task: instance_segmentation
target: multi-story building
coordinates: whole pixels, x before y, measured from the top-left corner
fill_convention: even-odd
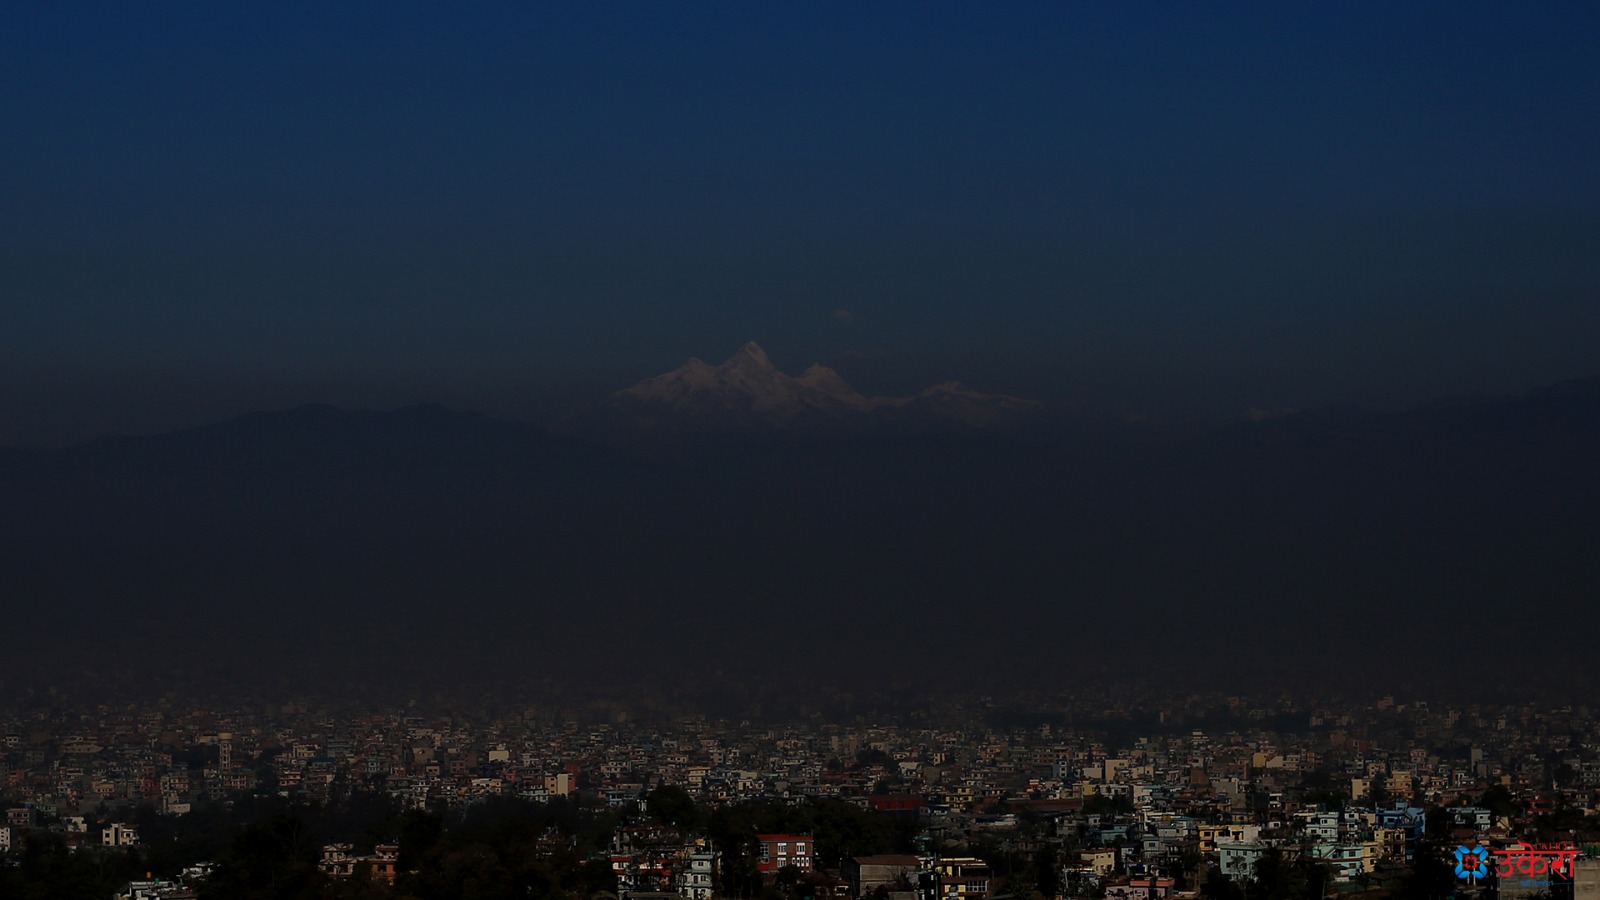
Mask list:
[[[138,830],[135,826],[118,823],[111,823],[101,833],[101,842],[103,846],[120,848],[136,846],[139,842]]]
[[[397,845],[377,845],[372,855],[355,855],[351,844],[330,844],[324,846],[319,866],[324,874],[333,879],[351,878],[364,863],[373,880],[393,884],[396,877],[399,849]]]
[[[987,896],[992,875],[988,864],[978,858],[958,857],[937,860],[933,866],[937,879],[938,900],[981,900]]]
[[[809,873],[815,869],[815,850],[811,835],[762,834],[757,836],[760,846],[757,869],[764,876],[774,875],[787,866],[793,866],[803,873]]]
[[[714,893],[713,876],[716,864],[717,856],[716,851],[697,849],[688,854],[687,863],[679,872],[676,879],[676,892],[688,900],[710,900]]]
[[[1364,874],[1369,874],[1374,870],[1379,854],[1379,844],[1374,841],[1364,842],[1321,842],[1308,845],[1305,849],[1305,857],[1330,866],[1334,869],[1336,878],[1343,880],[1352,880]]]
[[[1268,845],[1261,841],[1219,841],[1217,845],[1220,873],[1237,881],[1253,877],[1256,863],[1267,851]]]

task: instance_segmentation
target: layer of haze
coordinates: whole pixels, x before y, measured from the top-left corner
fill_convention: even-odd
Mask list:
[[[316,401],[384,406],[424,399],[514,416],[545,417],[698,355],[714,361],[754,338],[789,372],[822,360],[867,391],[905,391],[940,379],[1103,410],[1187,416],[1347,402],[1394,406],[1447,394],[1514,391],[1596,371],[1600,285],[1600,8],[1591,3],[1233,4],[422,4],[7,4],[0,29],[0,443],[46,443],[195,424],[254,409]]]

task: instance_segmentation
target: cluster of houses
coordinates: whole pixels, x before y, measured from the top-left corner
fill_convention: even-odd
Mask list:
[[[755,836],[759,847],[756,869],[767,882],[780,882],[785,876],[805,885],[807,896],[822,898],[885,898],[889,900],[982,900],[989,896],[992,876],[988,863],[976,857],[901,854],[846,856],[837,868],[825,869],[817,857],[814,837],[803,834],[769,833]],[[684,839],[675,829],[646,826],[621,828],[609,856],[617,881],[619,896],[633,900],[709,900],[716,895],[716,874],[722,855],[711,841],[701,838]]]
[[[767,798],[824,797],[863,800],[886,792],[915,794],[939,814],[984,816],[1006,798],[1078,799],[1099,795],[1203,818],[1263,807],[1307,786],[1309,776],[1333,780],[1321,786],[1355,800],[1376,795],[1441,806],[1476,797],[1489,785],[1586,799],[1600,788],[1600,736],[1586,716],[1568,709],[1429,709],[1424,704],[1398,705],[1387,699],[1362,709],[1262,708],[1229,701],[1208,716],[1186,715],[1196,725],[1220,718],[1225,727],[1162,728],[1111,746],[1100,729],[801,725],[773,726],[690,718],[659,725],[566,720],[539,711],[490,721],[408,715],[321,715],[292,705],[274,714],[131,709],[64,721],[0,719],[0,797],[43,816],[93,815],[146,803],[172,815],[237,791],[268,791],[324,799],[355,788],[379,789],[414,806],[463,802],[494,793],[543,800],[579,792],[625,807],[656,783],[678,784],[712,804]],[[1297,721],[1295,732],[1272,728],[1286,716]]]
[[[1367,886],[1401,874],[1428,830],[1427,811],[1399,802],[1383,807],[1304,808],[1275,813],[1254,822],[1209,822],[1137,807],[1128,812],[1092,813],[1059,805],[1027,807],[991,833],[1015,848],[1029,850],[1052,845],[1059,849],[1062,896],[1144,900],[1181,900],[1198,896],[1193,887],[1198,870],[1213,869],[1240,882],[1252,877],[1261,858],[1271,851],[1288,863],[1304,860],[1324,865],[1335,881]],[[812,834],[757,834],[756,870],[769,882],[804,882],[807,896],[837,900],[989,900],[997,878],[984,858],[955,851],[843,857],[835,868],[823,865]],[[620,897],[630,900],[709,900],[718,895],[719,850],[710,839],[652,820],[619,825],[607,853]],[[1482,807],[1454,806],[1443,810],[1450,842],[1504,856],[1532,846],[1518,840],[1507,818]],[[1574,900],[1600,899],[1600,853],[1574,846],[1565,868],[1552,867],[1544,881],[1498,882],[1500,897],[1532,896],[1554,883],[1572,885]],[[368,878],[393,884],[398,872],[399,847],[381,844],[364,853],[345,843],[325,846],[320,867],[329,878]],[[135,882],[124,896],[141,900],[189,897],[181,883]],[[924,822],[931,822],[928,806],[917,810]],[[115,826],[104,833],[125,836],[131,833]]]
[[[172,704],[0,717],[0,854],[14,848],[31,828],[59,831],[71,846],[138,847],[132,812],[141,805],[172,816],[241,791],[332,800],[356,790],[383,792],[405,808],[461,804],[496,794],[540,801],[569,797],[643,815],[643,797],[660,784],[679,785],[704,805],[839,799],[888,815],[916,817],[932,852],[890,865],[899,891],[950,881],[963,897],[987,892],[974,850],[998,839],[1023,852],[1051,847],[1068,856],[1062,884],[1111,896],[1161,896],[1204,865],[1243,878],[1266,851],[1326,863],[1344,880],[1368,879],[1409,861],[1430,809],[1448,808],[1453,836],[1465,843],[1511,841],[1542,811],[1600,809],[1600,730],[1586,708],[1436,706],[1383,699],[1363,705],[1190,696],[1138,701],[1154,711],[1133,731],[1130,704],[1101,697],[1056,714],[1085,725],[982,726],[982,704],[948,724],[770,724],[689,717],[658,723],[541,709],[473,716],[315,710],[296,703],[262,711],[178,709]],[[624,892],[666,892],[702,900],[714,889],[715,849],[693,835],[670,848],[637,831],[619,836],[612,863]],[[393,849],[333,847],[323,861],[329,874],[393,873]],[[821,874],[802,835],[770,847],[776,867]],[[1497,813],[1471,805],[1492,788],[1516,805]],[[970,858],[960,872],[942,876],[933,860]],[[839,861],[836,883],[852,881]]]

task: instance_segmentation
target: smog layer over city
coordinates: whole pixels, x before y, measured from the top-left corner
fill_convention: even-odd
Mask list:
[[[0,898],[537,898],[541,900],[1525,900],[1600,900],[1600,5],[1588,3],[357,3],[12,3],[0,16]]]

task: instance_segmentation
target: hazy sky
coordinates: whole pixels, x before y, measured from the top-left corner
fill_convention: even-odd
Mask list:
[[[625,385],[697,355],[716,361],[753,338],[790,372],[822,360],[870,391],[902,390],[939,380],[1109,409],[1173,412],[1416,400],[1447,393],[1518,390],[1600,369],[1600,4],[1578,3],[727,3],[5,3],[0,26],[0,442],[31,442],[186,424],[257,407],[321,400],[358,405],[430,400],[526,415]]]

